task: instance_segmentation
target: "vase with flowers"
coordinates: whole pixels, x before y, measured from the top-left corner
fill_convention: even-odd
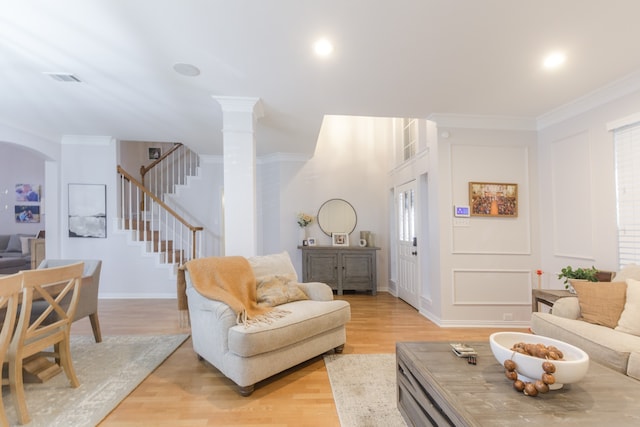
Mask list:
[[[307,235],[307,227],[314,221],[314,217],[308,214],[304,213],[298,213],[297,216],[297,223],[303,232],[304,235],[302,239],[304,245],[304,240],[306,240],[308,236]]]

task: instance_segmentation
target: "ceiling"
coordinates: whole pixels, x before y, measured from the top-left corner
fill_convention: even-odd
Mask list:
[[[258,0],[57,0],[0,0],[0,124],[58,142],[64,134],[111,135],[123,140],[181,141],[203,154],[221,154],[222,111],[213,96],[260,97],[264,113],[256,129],[258,155],[276,152],[312,154],[324,115],[342,115],[427,118],[433,113],[534,118],[639,70],[640,2],[636,0],[541,0],[532,1],[492,0]],[[555,48],[567,52],[565,67],[549,73],[540,66],[544,56]],[[313,54],[311,46],[318,36],[327,36],[336,46],[332,57],[321,59]],[[172,70],[175,63],[194,64],[202,73],[195,77],[181,75]],[[83,83],[56,82],[44,72],[66,72],[77,76]]]

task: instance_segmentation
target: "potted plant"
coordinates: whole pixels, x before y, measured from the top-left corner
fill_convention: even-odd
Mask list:
[[[593,266],[590,268],[578,268],[574,270],[570,265],[560,270],[561,271],[556,278],[560,279],[564,278],[565,288],[570,290],[571,292],[575,292],[574,291],[568,280],[584,280],[592,282],[599,282],[598,274],[598,270]]]

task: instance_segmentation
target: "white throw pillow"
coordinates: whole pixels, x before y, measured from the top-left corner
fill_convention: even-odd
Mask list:
[[[640,266],[635,264],[628,264],[619,272],[615,274],[611,281],[622,282],[628,279],[640,280]]]
[[[277,275],[279,276],[283,276],[295,282],[298,282],[297,274],[287,251],[282,252],[282,253],[270,255],[256,256],[248,258],[248,261],[252,268],[257,281],[258,282],[266,278]]]
[[[30,243],[31,237],[23,237],[21,236],[20,238],[22,255],[28,255],[30,252]]]
[[[21,250],[21,243],[20,236],[16,234],[12,234],[9,239],[6,250],[8,252],[20,252]]]
[[[640,281],[632,279],[626,279],[627,284],[626,299],[625,305],[615,330],[635,335],[640,336]]]

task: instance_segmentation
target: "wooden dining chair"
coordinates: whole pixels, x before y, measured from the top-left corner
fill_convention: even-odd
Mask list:
[[[22,288],[22,276],[19,274],[4,276],[0,277],[0,322],[2,322],[0,329],[0,367],[2,367],[13,333],[16,321],[18,302]],[[0,426],[9,426],[4,407],[3,400],[0,395]]]
[[[20,424],[24,424],[30,421],[25,399],[22,371],[24,360],[35,355],[54,358],[59,362],[74,389],[80,385],[75,373],[70,352],[70,328],[75,312],[79,296],[81,279],[83,270],[83,262],[72,265],[38,270],[21,271],[23,288],[20,311],[14,335],[9,346],[8,361],[10,389]],[[41,307],[36,311],[32,310],[33,301],[45,302],[47,307]],[[45,351],[53,346],[53,352]]]

